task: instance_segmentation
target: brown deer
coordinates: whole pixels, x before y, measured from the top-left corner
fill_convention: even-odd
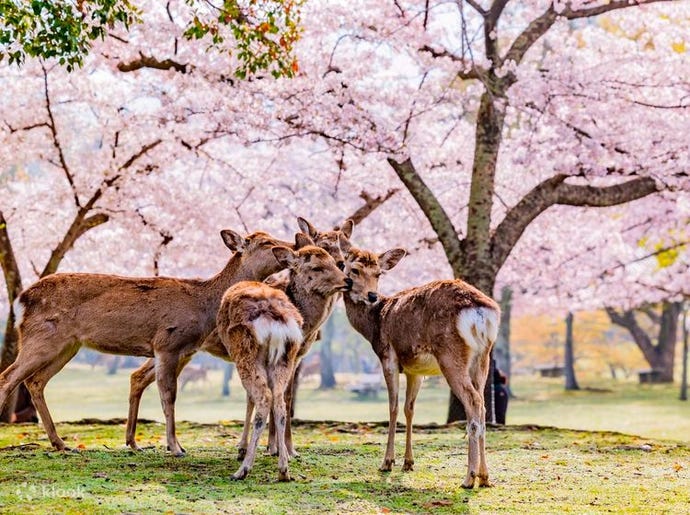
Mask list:
[[[50,440],[55,449],[63,450],[67,447],[57,433],[43,395],[45,385],[77,352],[82,345],[106,353],[155,357],[157,381],[166,422],[166,432],[168,447],[176,457],[185,454],[175,435],[174,405],[177,391],[176,379],[179,366],[189,358],[215,326],[215,318],[223,293],[231,283],[248,278],[263,278],[279,270],[281,266],[275,258],[271,249],[276,246],[289,244],[262,232],[243,237],[234,231],[225,230],[220,233],[227,247],[236,252],[221,272],[207,280],[158,277],[138,278],[93,274],[56,274],[43,278],[23,292],[17,300],[24,314],[19,323],[20,343],[17,360],[0,375],[0,407],[5,403],[8,396],[23,380],[27,385]]]
[[[351,290],[344,295],[347,316],[353,327],[369,341],[381,362],[389,398],[389,424],[387,448],[380,471],[390,471],[394,462],[394,445],[398,408],[399,373],[405,373],[407,381],[405,405],[406,427],[406,444],[403,471],[413,470],[412,427],[415,400],[420,388],[423,376],[443,374],[453,392],[462,402],[468,415],[467,432],[469,437],[468,452],[468,471],[462,487],[473,488],[477,476],[480,486],[490,486],[488,469],[485,457],[485,410],[483,394],[489,367],[490,352],[497,335],[500,311],[496,303],[477,289],[461,280],[443,280],[404,290],[389,297],[377,294],[379,275],[394,267],[405,254],[404,249],[392,249],[380,255],[351,247],[347,252],[344,272],[354,281]]]
[[[244,479],[253,466],[259,439],[271,413],[276,429],[276,442],[279,459],[279,481],[289,480],[288,464],[289,454],[286,442],[286,429],[289,423],[286,401],[286,394],[294,375],[298,358],[304,354],[304,343],[312,341],[328,314],[331,298],[338,292],[347,290],[352,282],[337,266],[335,260],[323,249],[313,246],[305,246],[296,251],[283,247],[275,247],[273,251],[278,261],[289,269],[290,275],[285,291],[259,282],[241,282],[228,289],[223,298],[217,319],[217,332],[231,359],[235,361],[240,378],[248,394],[248,414],[255,407],[252,435],[240,467],[234,475],[233,479]],[[246,433],[249,422],[245,422]]]
[[[140,450],[135,438],[138,413],[141,398],[146,388],[155,381],[155,363],[154,359],[149,359],[132,374],[130,380],[129,412],[126,427],[126,444],[135,450]],[[347,245],[354,226],[353,220],[346,220],[342,226],[331,231],[319,231],[309,222],[303,218],[299,217],[298,224],[301,230],[310,236],[311,240],[300,240],[302,244],[312,243],[319,247],[324,249],[342,266],[343,256],[338,243],[340,237]],[[207,352],[214,356],[227,361],[231,360],[214,329],[201,344],[200,350]],[[245,275],[232,279],[227,283],[226,288],[241,280],[263,280],[266,276],[257,276],[253,277]],[[292,401],[295,389],[292,382],[286,400],[292,417]],[[245,443],[240,449],[240,460],[246,446],[249,423],[246,423],[241,442]],[[288,274],[283,277],[276,279],[272,282],[276,287],[286,288]],[[277,451],[275,445],[275,432],[272,423],[270,431],[271,451],[275,455]],[[292,444],[291,429],[288,425],[287,437],[288,447],[292,456],[296,455]],[[250,422],[253,409],[252,405],[248,402],[245,420]],[[178,374],[191,358],[191,354],[186,361],[181,362]],[[331,306],[329,313],[333,311]]]

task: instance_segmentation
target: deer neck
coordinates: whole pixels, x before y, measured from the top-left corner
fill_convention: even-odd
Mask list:
[[[292,272],[286,291],[288,297],[298,309],[303,318],[303,333],[306,339],[320,327],[325,321],[332,310],[334,298],[334,296],[325,296],[319,293],[305,289],[298,284],[294,279]]]
[[[247,262],[249,260],[244,260],[242,254],[235,252],[221,271],[207,281],[205,281],[205,290],[208,294],[208,298],[217,304],[216,312],[218,308],[224,292],[231,286],[239,281],[248,280],[260,280],[264,278],[257,278],[254,272]]]
[[[381,311],[387,299],[382,297],[376,304],[371,305],[360,302],[353,302],[347,293],[343,295],[347,316],[350,323],[354,328],[358,332],[368,340],[374,346],[378,344],[380,337]]]

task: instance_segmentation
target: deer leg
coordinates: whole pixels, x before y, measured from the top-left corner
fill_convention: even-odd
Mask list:
[[[250,471],[253,465],[260,437],[266,425],[266,422],[270,412],[272,401],[272,394],[268,384],[268,380],[265,368],[260,368],[252,370],[254,367],[243,366],[237,363],[238,369],[244,387],[255,406],[256,410],[254,417],[252,436],[245,456],[239,469],[233,474],[232,478],[236,480],[244,479]]]
[[[406,421],[406,444],[404,464],[402,470],[405,471],[412,471],[414,463],[412,444],[412,427],[415,401],[421,386],[423,377],[418,375],[407,375],[406,396],[404,410]]]
[[[177,392],[177,371],[180,360],[177,354],[169,352],[156,352],[156,379],[166,424],[166,436],[168,448],[174,456],[179,457],[184,456],[185,452],[177,440],[175,428],[175,416],[174,411]]]
[[[452,391],[461,401],[465,409],[467,417],[468,451],[468,468],[466,477],[462,484],[462,488],[473,488],[479,469],[479,439],[483,431],[483,397],[473,385],[468,369],[468,363],[459,356],[441,356],[438,361],[442,371]]]
[[[379,469],[381,472],[390,472],[395,461],[395,449],[394,444],[397,421],[398,409],[399,377],[398,360],[390,356],[386,356],[382,361],[382,367],[388,393],[389,409],[389,422],[387,446],[383,462]]]
[[[477,476],[479,480],[479,487],[489,487],[493,486],[489,479],[489,475],[485,452],[486,416],[486,408],[484,402],[484,392],[489,371],[490,365],[490,351],[478,357],[477,364],[475,369],[470,372],[474,375],[473,383],[480,394],[481,400],[481,429],[478,441],[479,461],[479,468]]]
[[[126,445],[135,450],[141,450],[136,442],[135,437],[139,408],[142,395],[147,387],[156,380],[155,363],[154,359],[150,358],[131,374],[130,379],[129,412],[126,427]]]
[[[248,392],[246,398],[246,409],[245,420],[242,434],[239,441],[238,446],[238,453],[237,457],[238,461],[242,461],[245,458],[247,451],[249,435],[249,429],[251,426],[252,421],[252,417],[254,410],[254,404]]]
[[[54,448],[58,450],[69,450],[58,434],[44,398],[44,389],[48,381],[64,367],[66,363],[70,361],[78,351],[79,346],[75,345],[74,347],[58,356],[49,364],[36,372],[29,378],[25,382],[45,430]]]
[[[278,450],[276,436],[275,417],[271,409],[271,414],[267,423],[269,432],[268,439],[267,451],[269,455],[274,456],[278,456]]]
[[[56,348],[55,344],[46,338],[37,339],[33,338],[23,337],[21,341],[20,350],[16,359],[7,369],[0,374],[0,410],[4,405],[10,396],[19,385],[23,381],[31,376],[37,371],[50,365],[54,360],[59,359],[60,352]],[[65,349],[61,350],[64,354]]]
[[[288,452],[290,457],[298,457],[299,453],[295,450],[292,438],[292,433],[291,429],[294,412],[296,388],[296,377],[299,372],[300,368],[299,366],[290,373],[289,383],[286,387],[285,394],[285,398],[287,414],[287,419],[285,427],[285,439]]]
[[[283,365],[278,365],[273,372],[273,383],[272,387],[273,401],[273,417],[276,435],[278,454],[279,481],[289,481],[290,479],[288,467],[289,457],[286,441],[287,423],[289,419],[289,411],[286,404],[286,389],[289,389],[293,371],[292,367]]]

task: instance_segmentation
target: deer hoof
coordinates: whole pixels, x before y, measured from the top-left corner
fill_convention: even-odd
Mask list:
[[[478,480],[479,478],[478,486],[482,488],[490,488],[494,486],[492,482],[489,480],[488,476],[483,477],[479,475]]]
[[[241,467],[236,473],[231,476],[232,480],[242,480],[246,478],[248,474],[249,470],[245,467]]]
[[[413,471],[414,461],[411,461],[405,460],[402,469],[404,472]]]
[[[131,450],[140,452],[144,450],[135,442],[127,442],[127,446],[130,447]]]
[[[394,464],[394,460],[385,459],[381,466],[379,467],[379,471],[384,472],[389,472],[391,471]]]
[[[279,471],[278,479],[280,482],[284,482],[291,481],[291,478],[288,471],[286,470],[284,471]]]
[[[468,474],[467,476],[461,485],[463,489],[473,489],[475,482],[475,478],[474,474]]]

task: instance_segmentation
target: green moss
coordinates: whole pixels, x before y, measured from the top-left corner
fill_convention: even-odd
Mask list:
[[[59,424],[59,432],[81,452],[52,452],[41,428],[34,425],[0,425],[0,512],[67,513],[419,513],[638,513],[684,513],[690,508],[690,449],[676,442],[652,440],[610,432],[589,432],[527,426],[490,429],[487,440],[489,464],[495,488],[467,491],[460,488],[466,465],[466,441],[460,426],[420,430],[415,433],[415,472],[401,473],[404,434],[397,435],[398,466],[389,475],[378,472],[385,445],[385,429],[368,425],[312,424],[296,427],[296,439],[301,456],[291,462],[292,483],[277,483],[276,458],[260,454],[251,475],[242,483],[229,480],[237,466],[235,446],[242,428],[236,424],[205,425],[181,423],[178,432],[189,453],[178,460],[168,455],[161,444],[161,424],[141,424],[139,440],[155,444],[139,454],[122,447],[122,424]]]

